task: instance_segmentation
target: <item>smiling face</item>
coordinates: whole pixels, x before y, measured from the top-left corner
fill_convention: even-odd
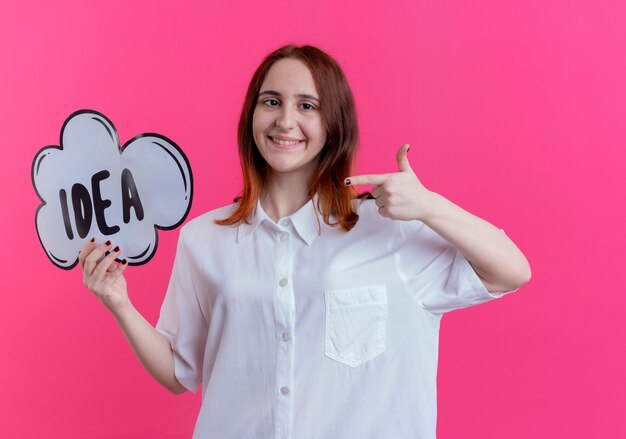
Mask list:
[[[260,153],[269,166],[272,175],[298,175],[307,182],[319,162],[319,154],[326,142],[326,132],[320,111],[319,97],[312,74],[306,65],[301,60],[286,58],[275,62],[269,70],[261,86],[253,116],[252,127],[254,140]]]

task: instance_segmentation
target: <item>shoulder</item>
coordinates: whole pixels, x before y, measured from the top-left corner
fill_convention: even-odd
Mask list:
[[[353,208],[359,217],[359,222],[363,220],[365,222],[377,222],[389,219],[382,217],[378,214],[378,208],[375,203],[375,199],[352,199],[353,204]]]
[[[375,233],[383,233],[397,238],[403,240],[409,237],[419,236],[421,238],[435,234],[427,225],[418,220],[410,221],[393,220],[382,216],[378,213],[378,207],[375,200],[371,199],[365,199],[361,200],[357,199],[353,201],[354,205],[354,210],[359,217],[355,229],[360,230],[368,235]]]
[[[394,220],[380,215],[374,199],[355,199],[353,202],[354,209],[359,217],[356,227],[370,231],[378,231],[395,232],[405,236],[410,236],[423,229],[427,228],[423,222],[417,220],[409,221]]]
[[[232,204],[220,207],[207,212],[189,221],[181,228],[180,235],[181,239],[189,243],[193,243],[206,238],[229,234],[230,231],[236,230],[236,226],[224,226],[215,223],[215,220],[224,219],[231,215],[235,210],[237,203]]]
[[[354,230],[359,230],[355,236],[388,249],[413,249],[414,253],[408,253],[414,259],[431,255],[433,259],[454,247],[424,222],[417,220],[403,221],[382,217],[378,212],[378,207],[373,199],[357,200],[358,205],[356,211],[360,217]]]

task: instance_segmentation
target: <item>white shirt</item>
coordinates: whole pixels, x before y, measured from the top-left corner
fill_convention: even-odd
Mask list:
[[[216,225],[213,219],[224,219],[234,211],[234,204],[208,212],[183,226],[170,283],[156,328],[171,342],[175,358],[175,375],[182,385],[193,392],[202,383],[202,403],[193,438],[248,439],[327,439],[436,438],[436,382],[439,324],[444,312],[486,302],[507,293],[489,293],[462,254],[420,221],[395,221],[379,216],[374,200],[355,201],[360,220],[350,232],[326,225],[314,212],[317,195],[297,212],[274,223],[257,203],[257,213],[250,223],[234,227]]]

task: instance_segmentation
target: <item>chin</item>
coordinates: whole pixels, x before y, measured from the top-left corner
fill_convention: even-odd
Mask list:
[[[272,166],[270,163],[270,168],[272,172],[280,174],[287,174],[298,170],[298,167],[284,166]]]

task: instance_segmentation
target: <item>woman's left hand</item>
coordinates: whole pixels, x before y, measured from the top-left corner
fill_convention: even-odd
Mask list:
[[[410,166],[407,156],[410,145],[404,144],[397,153],[398,172],[383,174],[371,174],[348,177],[345,181],[345,185],[377,185],[371,192],[378,207],[378,211],[381,216],[397,220],[424,220],[430,212],[431,200],[433,193],[424,187],[415,174]]]

